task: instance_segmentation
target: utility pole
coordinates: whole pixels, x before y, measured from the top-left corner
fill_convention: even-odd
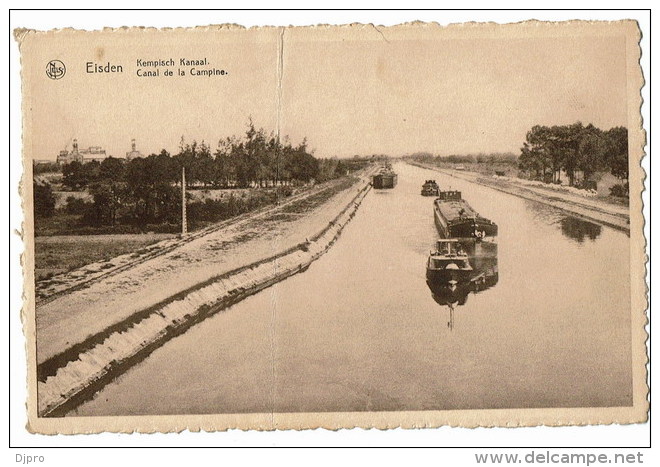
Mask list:
[[[280,193],[279,189],[280,181],[280,173],[279,169],[280,163],[280,151],[281,149],[280,144],[279,133],[277,137],[276,156],[276,180],[275,185],[276,201],[276,205],[280,205],[280,198],[279,200]]]
[[[187,233],[187,227],[186,206],[186,184],[185,171],[185,167],[182,167],[182,236],[185,236]]]

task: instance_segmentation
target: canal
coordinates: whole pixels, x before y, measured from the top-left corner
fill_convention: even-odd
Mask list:
[[[607,406],[632,405],[630,314],[629,237],[623,233],[571,217],[556,209],[418,167],[396,164],[400,184],[393,190],[371,192],[332,249],[304,273],[292,277],[204,321],[161,347],[68,415],[206,414],[218,413],[354,411]],[[432,215],[432,197],[420,197],[421,184],[432,177],[444,188],[458,189],[478,212],[499,224],[497,263],[489,265],[490,281],[482,287],[461,292],[457,298],[433,294],[425,280],[425,262],[437,236]]]

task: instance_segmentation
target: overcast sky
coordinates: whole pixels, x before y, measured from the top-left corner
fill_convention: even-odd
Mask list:
[[[72,34],[40,35],[22,45],[24,72],[30,83],[33,158],[52,159],[77,136],[81,148],[98,144],[117,157],[130,150],[130,138],[136,138],[139,150],[146,154],[166,149],[176,153],[180,138],[206,140],[215,149],[219,138],[244,132],[248,116],[267,131],[276,130],[280,103],[280,132],[298,143],[305,135],[319,157],[383,153],[397,156],[422,150],[440,154],[519,151],[528,130],[535,124],[554,125],[582,121],[605,129],[626,124],[626,41],[622,35],[554,34],[550,31],[525,38],[495,33],[477,35],[454,30],[450,35],[437,30],[414,35],[365,27],[357,33],[347,28],[321,31],[288,30],[283,38],[281,102],[278,90],[280,35],[279,29],[188,34],[151,32],[140,37],[126,33],[120,37],[98,32],[81,39]],[[173,58],[177,62],[181,58],[207,58],[211,66],[230,71],[226,77],[136,77],[137,59]],[[122,74],[87,74],[84,67],[88,61],[123,65]],[[67,73],[60,81],[46,78],[45,64],[56,57],[67,65]]]

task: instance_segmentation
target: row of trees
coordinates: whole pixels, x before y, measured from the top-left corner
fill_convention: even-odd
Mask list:
[[[214,154],[206,143],[187,143],[182,139],[178,153],[173,156],[165,150],[147,157],[128,160],[109,157],[101,162],[92,161],[85,163],[73,162],[62,166],[62,184],[70,190],[86,190],[94,198],[92,203],[70,198],[66,208],[70,214],[80,214],[86,225],[114,225],[118,223],[138,225],[180,223],[181,199],[180,189],[182,169],[186,169],[186,185],[191,188],[223,188],[276,187],[267,194],[253,194],[248,197],[232,195],[226,202],[206,203],[205,207],[191,206],[189,212],[192,222],[198,213],[201,220],[207,219],[209,210],[214,210],[223,215],[233,215],[274,201],[279,195],[291,192],[290,185],[327,180],[346,174],[350,164],[336,159],[319,160],[308,150],[306,140],[294,147],[287,138],[283,144],[272,134],[268,135],[250,121],[244,138],[232,137],[222,140]],[[41,186],[35,190],[35,207],[42,216],[52,215],[52,192]]]
[[[616,127],[604,131],[591,124],[585,126],[578,122],[574,124],[558,126],[535,126],[528,132],[518,160],[520,170],[526,172],[533,178],[546,181],[559,182],[562,170],[569,179],[569,185],[574,187],[577,172],[582,172],[582,180],[587,180],[597,171],[608,171],[619,179],[628,181],[628,133],[625,127]]]
[[[150,177],[146,172],[164,182],[175,184],[179,183],[183,166],[186,168],[187,186],[214,187],[236,187],[245,188],[251,186],[261,187],[303,183],[324,178],[333,178],[339,173],[346,172],[339,162],[322,162],[315,158],[307,146],[306,140],[294,147],[286,137],[283,144],[274,134],[267,135],[263,129],[257,129],[250,120],[245,136],[241,138],[233,136],[220,141],[215,152],[204,141],[187,143],[182,138],[178,153],[172,156],[165,150],[145,158],[137,158],[130,161],[114,158],[108,158],[101,162],[92,161],[84,164],[73,162],[63,167],[63,184],[73,190],[80,190],[95,182],[109,180],[119,180],[130,175]],[[331,165],[336,173],[328,170],[327,165]]]

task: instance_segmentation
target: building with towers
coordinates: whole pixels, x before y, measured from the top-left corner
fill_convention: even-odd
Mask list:
[[[73,146],[71,151],[65,150],[60,151],[57,157],[57,163],[62,164],[67,164],[75,161],[77,162],[84,163],[94,161],[102,162],[107,156],[106,150],[99,146],[91,146],[86,149],[79,149],[77,139],[73,139]]]

